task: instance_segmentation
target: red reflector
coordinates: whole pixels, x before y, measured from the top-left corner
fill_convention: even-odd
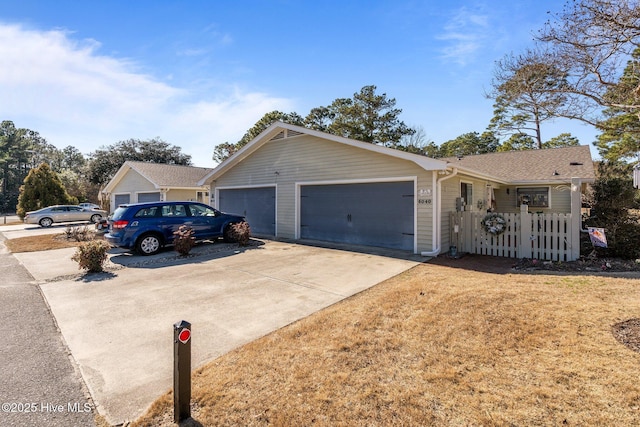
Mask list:
[[[112,223],[112,228],[117,229],[121,229],[126,227],[128,223],[128,221],[124,220],[117,220]]]

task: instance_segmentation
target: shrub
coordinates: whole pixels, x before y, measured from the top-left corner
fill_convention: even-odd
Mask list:
[[[67,226],[65,230],[65,235],[68,240],[73,239],[78,242],[88,241],[93,239],[93,235],[91,234],[89,229],[87,226],[81,227],[77,227]]]
[[[71,259],[79,263],[79,268],[88,270],[88,272],[99,272],[103,271],[103,266],[107,258],[107,252],[110,248],[109,244],[103,240],[92,240],[83,243],[78,247]]]
[[[611,162],[600,162],[598,165],[596,181],[592,184],[590,190],[585,196],[585,201],[591,208],[591,216],[585,222],[585,226],[600,227],[605,229],[608,245],[608,249],[596,248],[595,253],[599,256],[611,256],[629,259],[637,259],[640,254],[640,250],[637,243],[640,236],[640,220],[634,210],[638,205],[638,192],[633,186],[632,169],[630,165]]]
[[[235,223],[230,226],[230,234],[233,240],[237,242],[241,246],[247,246],[249,242],[251,236],[251,232],[249,224],[245,221],[246,222]]]
[[[195,237],[193,237],[194,231],[191,227],[185,225],[181,225],[178,230],[173,233],[174,237],[174,249],[182,255],[184,256],[188,255],[190,251],[195,244]]]

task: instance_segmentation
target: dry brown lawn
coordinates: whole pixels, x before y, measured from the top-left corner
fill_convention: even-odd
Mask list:
[[[59,234],[40,235],[30,236],[6,240],[5,244],[10,251],[14,253],[25,252],[43,251],[48,250],[79,246],[82,243],[72,239],[67,239],[63,231]]]
[[[425,263],[368,290],[218,358],[193,373],[192,416],[196,422],[187,425],[310,426],[434,425],[439,426],[583,425],[640,425],[640,381],[640,355],[617,342],[612,333],[613,324],[640,316],[639,279],[580,275],[492,274]],[[167,391],[133,426],[171,426],[173,418],[172,393]]]

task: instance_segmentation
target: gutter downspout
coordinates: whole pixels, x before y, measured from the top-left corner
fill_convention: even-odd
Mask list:
[[[436,183],[436,193],[437,202],[436,211],[433,216],[433,228],[435,236],[435,249],[431,251],[427,251],[421,252],[421,256],[430,257],[434,257],[438,255],[441,251],[441,236],[442,232],[441,227],[441,222],[442,210],[441,203],[442,199],[441,195],[442,181],[455,177],[458,173],[458,169],[454,167],[451,174],[438,179]]]

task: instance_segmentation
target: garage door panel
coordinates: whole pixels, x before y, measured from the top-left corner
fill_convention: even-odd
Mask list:
[[[301,238],[412,250],[414,239],[414,207],[413,182],[386,182],[380,183],[325,185],[310,185],[301,187]]]
[[[128,194],[118,194],[114,196],[114,209],[123,204],[127,204],[130,203],[130,195]]]
[[[219,191],[219,206],[221,211],[229,213],[233,213],[245,216],[251,227],[252,233],[267,235],[275,235],[275,213],[276,209],[275,196],[275,187],[262,187],[258,188],[226,189]]]
[[[159,201],[161,200],[161,196],[160,192],[154,192],[152,193],[138,193],[137,198],[139,203],[152,202]]]

